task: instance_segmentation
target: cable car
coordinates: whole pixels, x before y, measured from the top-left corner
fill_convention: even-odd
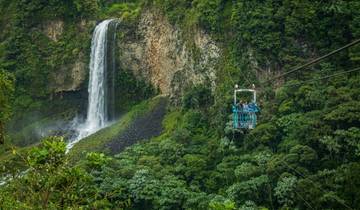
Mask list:
[[[260,110],[256,102],[256,92],[255,87],[253,84],[253,89],[240,89],[237,84],[236,86],[235,84],[234,97],[234,103],[232,108],[233,112],[233,127],[236,129],[253,129],[256,127],[257,121],[257,114]],[[237,93],[241,93],[239,92],[247,92],[252,94],[252,101],[248,103],[245,101],[237,101]]]

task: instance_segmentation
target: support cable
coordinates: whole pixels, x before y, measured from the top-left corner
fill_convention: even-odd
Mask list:
[[[346,45],[331,52],[325,55],[315,59],[307,63],[297,67],[293,68],[293,69],[279,75],[272,78],[261,83],[259,84],[265,84],[276,80],[287,75],[300,70],[317,63],[320,61],[325,59],[338,53],[355,45],[360,43],[360,39],[358,39]]]
[[[283,160],[281,160],[282,164],[283,162],[285,166],[294,171],[304,179],[306,179],[307,178],[312,184],[325,193],[327,192],[327,191],[323,189],[323,188],[318,185],[316,185],[315,181],[311,180],[309,176],[307,177],[293,167],[288,164]],[[346,204],[340,201],[336,198],[335,200],[339,202],[338,203],[342,205],[348,209],[351,209],[352,210],[352,208]]]
[[[281,159],[280,158],[280,162],[288,168],[296,173],[301,177],[310,181],[313,185],[314,186],[318,188],[319,190],[324,192],[324,193],[328,192],[322,188],[322,187],[318,185],[308,176],[306,176],[293,167],[288,164],[287,163],[287,162]],[[340,204],[346,208],[352,210],[354,209],[352,208],[345,203],[344,203],[336,198],[335,200]],[[306,202],[306,201],[300,194],[295,191],[295,192],[301,199],[302,200],[306,203],[306,205],[312,209],[315,209],[309,204],[311,203]],[[250,132],[249,135],[252,137],[253,141],[256,137],[255,135]],[[280,178],[281,176],[275,169],[274,171]]]
[[[350,70],[342,72],[337,73],[330,75],[318,78],[306,80],[295,84],[285,84],[282,86],[295,86],[304,84],[310,82],[317,81],[330,78],[333,77],[339,76],[345,74],[353,72],[360,71],[360,67],[357,67],[357,68]]]
[[[295,190],[294,192],[306,205],[307,206],[311,209],[315,209],[310,203],[305,200],[303,196],[300,196],[302,195]],[[274,170],[276,174],[280,177],[282,176],[275,170]]]

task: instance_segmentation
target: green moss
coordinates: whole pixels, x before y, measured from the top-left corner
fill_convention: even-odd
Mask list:
[[[153,86],[144,80],[138,79],[135,77],[133,73],[128,70],[118,69],[116,74],[115,83],[115,90],[116,88],[115,97],[116,97],[115,104],[115,108],[117,111],[119,113],[129,110],[133,106],[141,101],[149,98],[153,96],[157,93]]]
[[[137,117],[145,115],[156,107],[162,98],[161,96],[158,96],[143,102],[133,107],[129,112],[125,114],[116,122],[112,125],[82,140],[75,145],[69,153],[69,158],[72,163],[76,163],[81,160],[83,160],[87,153],[92,152],[107,152],[108,148],[106,148],[107,143],[111,142],[115,138],[119,136],[132,122]],[[27,142],[28,146],[16,147],[12,145],[7,145],[0,148],[0,164],[7,168],[11,166],[13,171],[21,170],[25,169],[26,162],[24,158],[33,147],[39,145],[36,143],[31,145]],[[26,135],[31,135],[31,132],[44,125],[49,124],[56,118],[45,118],[26,127],[20,132],[16,134],[13,138],[20,140]],[[163,134],[170,135],[172,130],[174,130],[176,126],[175,120],[181,116],[181,112],[173,112],[168,115],[164,122],[165,131],[168,131]],[[4,171],[0,171],[0,175],[4,173],[9,173],[8,168]]]
[[[120,135],[131,123],[136,117],[142,116],[149,112],[156,107],[156,106],[160,101],[163,98],[159,96],[143,102],[133,107],[129,112],[124,115],[116,122],[112,125],[82,140],[75,145],[69,153],[70,159],[74,162],[81,160],[85,155],[86,153],[91,152],[108,152],[108,148],[106,148],[106,145]]]
[[[180,112],[182,111],[176,110],[171,112],[166,115],[163,122],[164,130],[164,134],[169,134],[176,129],[181,121],[183,115],[184,114]]]

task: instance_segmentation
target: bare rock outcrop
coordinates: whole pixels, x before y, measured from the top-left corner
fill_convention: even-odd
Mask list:
[[[79,52],[77,56],[72,59],[67,63],[55,67],[55,69],[49,74],[49,87],[53,93],[76,91],[81,89],[84,82],[86,78],[88,70],[88,66],[86,62],[86,56],[83,52]],[[45,35],[53,42],[59,42],[65,32],[65,27],[66,23],[60,19],[56,20],[47,21],[40,25],[40,29],[44,35]],[[90,30],[95,24],[95,22],[82,20],[76,24],[76,29],[78,33],[86,34],[90,42],[91,36]],[[81,51],[80,49],[74,49],[74,51]]]
[[[123,35],[117,46],[119,66],[121,70],[125,70],[133,72],[135,76],[140,79],[148,81],[164,95],[169,95],[172,102],[181,98],[185,89],[190,86],[196,84],[205,84],[213,88],[215,87],[216,73],[216,66],[221,54],[220,49],[207,33],[198,28],[194,28],[191,34],[182,32],[180,28],[171,24],[166,17],[156,10],[150,9],[143,12],[136,26],[127,29],[120,26],[117,30]],[[58,67],[50,76],[52,83],[51,88],[55,93],[60,92],[75,91],[81,88],[86,78],[88,70],[86,62],[86,55],[82,51],[77,58],[74,58],[74,62]],[[60,20],[46,22],[42,28],[43,33],[55,42],[59,41],[64,30],[64,22]],[[89,39],[91,38],[90,29],[95,24],[82,21],[77,24],[79,33],[89,33]]]
[[[62,34],[63,34],[64,28],[64,21],[60,20],[51,20],[53,21],[48,21],[43,24],[42,26],[42,30],[45,35],[50,39],[53,41],[57,42]]]
[[[179,99],[186,87],[196,84],[207,84],[214,88],[216,76],[215,71],[216,65],[220,56],[220,49],[212,39],[205,32],[200,29],[194,29],[194,33],[185,39],[184,34],[178,27],[171,25],[167,19],[157,11],[151,10],[143,12],[137,27],[133,32],[126,34],[118,44],[119,48],[120,63],[121,69],[133,71],[135,75],[152,83],[162,94],[169,95],[171,99]],[[119,27],[120,31],[123,29]]]
[[[60,92],[73,91],[79,90],[84,81],[86,77],[87,72],[87,66],[84,62],[84,55],[80,54],[79,56],[74,63],[59,67],[59,69],[55,72],[53,72],[50,76],[52,80],[53,85],[52,83],[53,91],[56,93]]]

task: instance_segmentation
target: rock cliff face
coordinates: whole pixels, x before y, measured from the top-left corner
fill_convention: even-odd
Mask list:
[[[88,70],[86,62],[86,56],[84,52],[80,52],[73,60],[72,62],[58,66],[57,66],[55,70],[50,73],[49,78],[51,82],[50,85],[51,90],[55,93],[72,91],[76,91],[80,89],[86,78],[87,72]],[[40,28],[43,34],[47,36],[51,42],[59,42],[65,31],[66,23],[62,20],[52,20],[46,22],[42,24]],[[90,41],[91,35],[86,33],[90,32],[90,27],[93,27],[94,23],[82,20],[82,21],[76,24],[76,29],[78,33],[86,34]]]
[[[168,95],[173,99],[179,99],[185,88],[191,85],[203,83],[209,85],[214,89],[216,76],[215,71],[215,67],[220,56],[220,49],[216,44],[209,36],[199,29],[195,29],[193,35],[189,38],[185,39],[181,30],[169,23],[167,19],[156,11],[148,10],[143,13],[137,27],[131,31],[124,32],[122,26],[118,29],[124,33],[123,38],[118,42],[119,52],[119,60],[121,69],[132,71],[137,76],[150,82],[164,94]]]
[[[62,34],[64,30],[64,21],[60,20],[53,20],[47,22],[42,25],[42,30],[45,35],[50,39],[53,41],[57,42]]]
[[[117,50],[120,71],[126,70],[134,73],[134,75],[140,79],[148,81],[164,95],[169,95],[171,99],[180,99],[185,89],[191,85],[198,84],[205,84],[214,88],[216,76],[215,70],[220,54],[220,49],[212,39],[203,31],[199,29],[194,29],[193,34],[185,36],[178,27],[171,25],[167,19],[157,11],[153,10],[148,10],[143,12],[138,23],[135,27],[118,27],[118,32],[122,34],[121,39],[118,41]],[[52,88],[55,92],[63,92],[79,90],[82,86],[86,78],[88,69],[86,62],[86,56],[83,51],[78,57],[74,59],[74,63],[61,66],[54,72],[50,76],[53,82]],[[61,36],[64,30],[64,22],[60,21],[51,21],[43,26],[43,33],[56,43]],[[82,22],[78,24],[79,32],[83,33],[91,30],[83,29],[95,25]],[[89,39],[91,38],[91,34],[89,34]]]
[[[50,75],[51,79],[53,82],[52,86],[55,93],[61,92],[74,91],[79,90],[85,80],[87,73],[87,66],[84,61],[85,57],[83,54],[80,54],[74,63],[62,66],[59,67],[55,72]]]

